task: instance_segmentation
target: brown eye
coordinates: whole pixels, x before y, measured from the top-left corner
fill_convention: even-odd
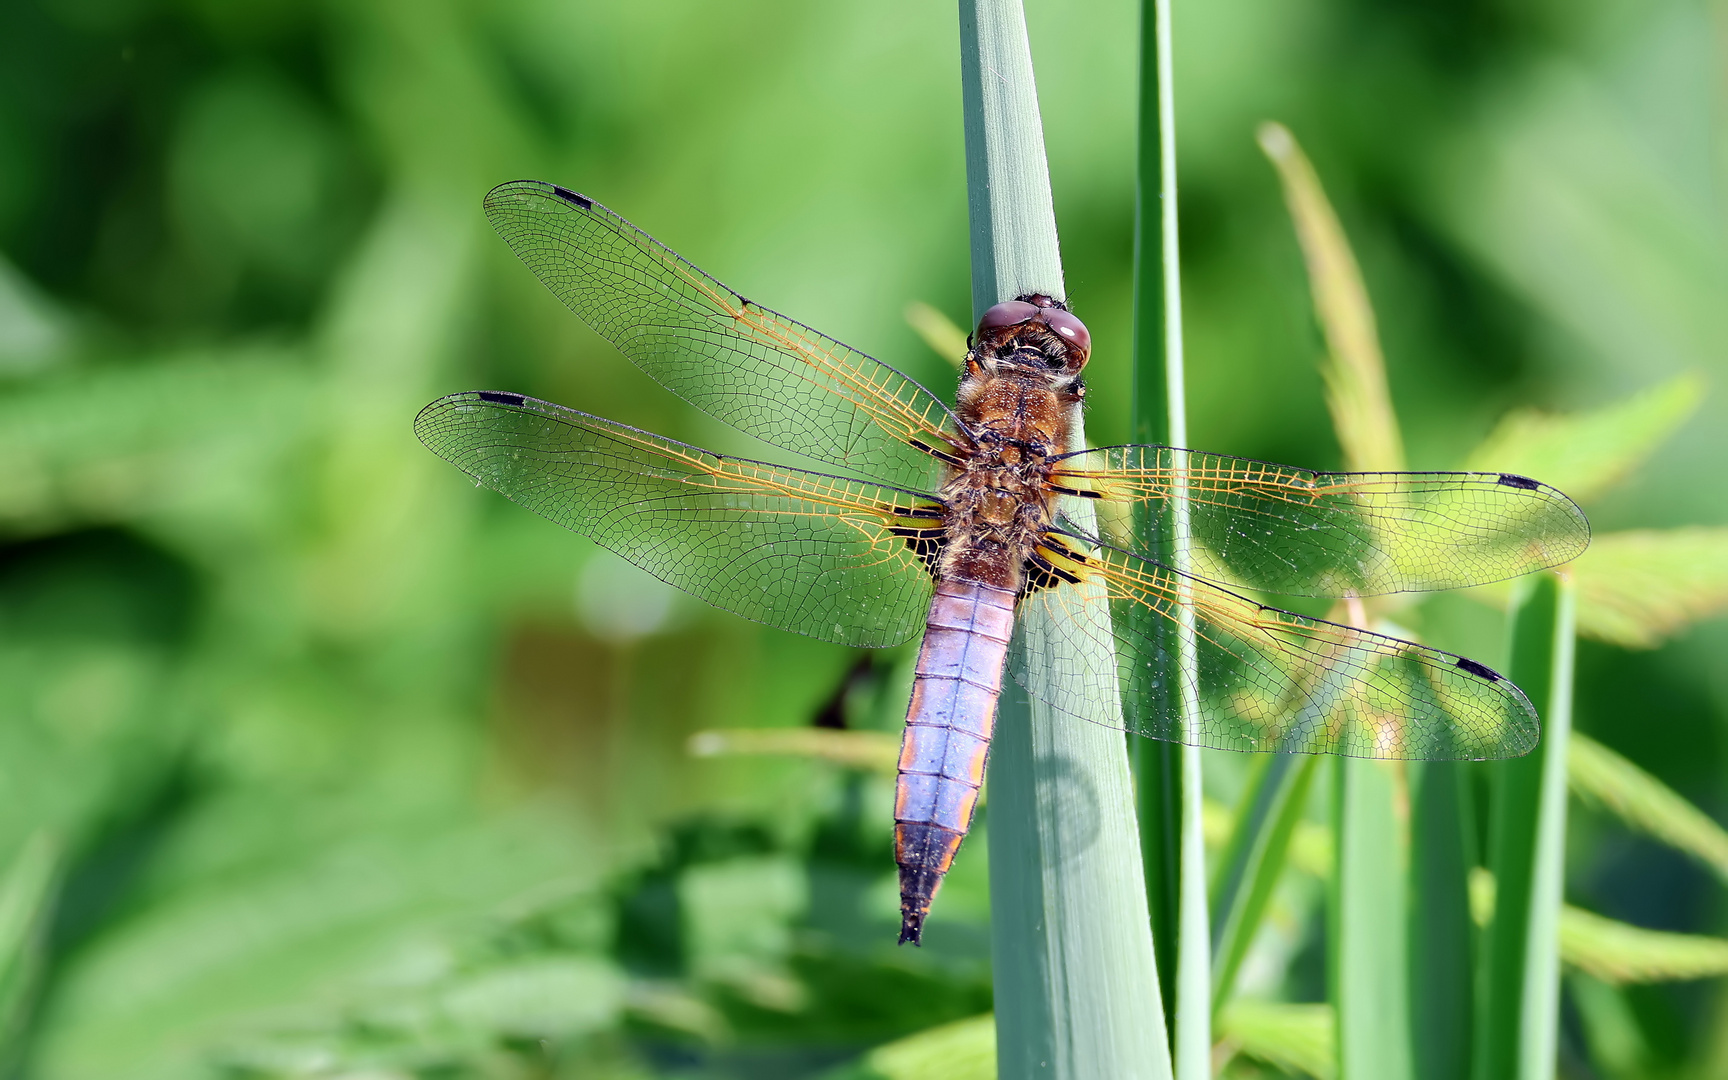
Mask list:
[[[1056,307],[1047,307],[1040,310],[1040,319],[1069,344],[1083,362],[1090,355],[1090,335],[1085,325],[1071,313]]]
[[[991,330],[1004,328],[1028,322],[1038,315],[1040,309],[1032,304],[1022,301],[1009,301],[994,305],[986,311],[979,321],[978,328],[980,333]]]

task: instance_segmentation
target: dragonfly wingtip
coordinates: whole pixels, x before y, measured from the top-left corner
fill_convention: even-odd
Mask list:
[[[552,187],[555,194],[559,197],[585,210],[593,208],[593,201],[585,196],[553,183]]]

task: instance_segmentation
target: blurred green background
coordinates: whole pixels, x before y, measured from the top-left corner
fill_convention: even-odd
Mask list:
[[[918,951],[896,948],[888,777],[816,760],[689,756],[687,738],[704,729],[840,725],[893,732],[907,693],[906,650],[865,657],[715,613],[468,481],[417,445],[409,425],[421,404],[456,389],[514,389],[722,450],[746,444],[654,385],[561,308],[486,228],[479,200],[498,181],[542,177],[593,195],[739,290],[947,390],[953,371],[903,320],[913,300],[969,321],[956,12],[950,4],[536,0],[15,0],[0,6],[0,1030],[4,1068],[41,1080],[183,1077],[807,1077],[845,1066],[875,1044],[990,1009],[984,838],[969,842]],[[1338,207],[1374,296],[1412,468],[1454,467],[1509,408],[1589,409],[1690,370],[1717,382],[1728,367],[1728,7],[1699,0],[1217,0],[1177,6],[1178,99],[1191,422],[1196,446],[1317,467],[1336,466],[1301,256],[1254,125],[1274,117],[1302,139]],[[1126,438],[1137,5],[1027,3],[1071,298],[1095,336],[1087,433],[1098,445]],[[1582,643],[1577,724],[1721,818],[1728,813],[1728,626],[1706,622],[1649,651]],[[1601,815],[1574,811],[1569,893],[1595,911],[1653,929],[1728,932],[1722,889],[1700,868]],[[1728,523],[1728,400],[1717,392],[1631,479],[1587,506],[1598,530]],[[1650,1076],[1728,1075],[1728,999],[1709,981],[1635,988],[1618,1000]],[[1500,617],[1470,598],[1442,598],[1414,630],[1495,663]],[[1298,1001],[1320,996],[1316,911],[1253,976]],[[1569,1076],[1603,1076],[1571,1011],[1562,1055]]]

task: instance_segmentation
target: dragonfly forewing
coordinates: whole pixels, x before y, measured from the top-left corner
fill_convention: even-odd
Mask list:
[[[944,451],[959,428],[940,399],[887,364],[742,297],[600,204],[552,184],[520,180],[495,188],[484,201],[487,217],[516,254],[565,305],[659,383],[698,408],[766,442],[889,485],[921,489],[932,487],[939,465],[927,448]]]

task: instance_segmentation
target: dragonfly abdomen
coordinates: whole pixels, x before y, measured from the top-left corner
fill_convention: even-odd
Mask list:
[[[901,886],[902,927],[900,941],[917,944],[930,903],[972,822],[982,784],[1014,615],[1015,593],[989,585],[952,579],[938,582],[918,660],[900,759],[896,803],[896,854]]]

